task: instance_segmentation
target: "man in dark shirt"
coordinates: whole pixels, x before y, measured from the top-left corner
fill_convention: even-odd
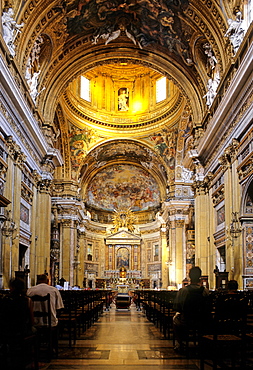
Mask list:
[[[176,341],[175,350],[180,351],[182,350],[182,342],[189,328],[196,328],[200,327],[203,323],[205,319],[205,297],[207,297],[209,293],[208,289],[203,286],[201,282],[201,269],[197,266],[191,268],[189,275],[191,283],[184,287],[179,290],[175,299],[174,306],[176,313],[173,319],[173,328],[175,336]]]

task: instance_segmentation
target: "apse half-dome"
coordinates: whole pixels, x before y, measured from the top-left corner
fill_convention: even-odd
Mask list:
[[[114,164],[103,169],[95,175],[87,187],[86,202],[88,206],[107,211],[111,211],[131,208],[132,211],[145,211],[159,206],[161,198],[159,187],[155,179],[151,176],[149,172],[135,165],[123,164]]]

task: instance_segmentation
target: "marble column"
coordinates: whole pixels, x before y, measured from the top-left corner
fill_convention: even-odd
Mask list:
[[[49,275],[50,267],[50,252],[51,230],[51,191],[52,181],[48,179],[42,179],[38,184],[37,205],[36,209],[37,213],[36,222],[36,233],[37,239],[36,244],[36,258],[35,275],[40,274],[47,272]]]
[[[59,179],[55,179],[53,186],[53,204],[57,211],[57,221],[59,225],[59,245],[60,252],[59,265],[59,277],[65,279],[72,286],[77,284],[82,286],[84,275],[84,261],[85,245],[84,234],[85,230],[83,223],[86,218],[84,205],[79,198],[78,188],[79,186],[77,182],[73,180]]]
[[[37,204],[38,206],[39,183],[42,179],[38,172],[35,169],[32,173],[33,187],[32,209],[32,213],[30,223],[31,238],[30,253],[30,263],[29,261],[30,268],[30,272],[29,276],[31,285],[35,285],[36,283],[36,278],[38,273],[37,268],[37,257],[38,235],[38,229],[39,229],[37,217]]]
[[[166,290],[169,284],[169,280],[168,261],[168,252],[167,239],[167,235],[166,224],[164,224],[161,226],[160,233],[161,239],[162,259],[162,288]]]
[[[62,233],[61,237],[62,241],[61,261],[62,269],[62,276],[72,287],[75,283],[74,278],[74,265],[76,253],[77,239],[77,231],[74,219],[61,219],[62,225]]]
[[[169,216],[168,228],[169,240],[169,254],[167,258],[167,264],[169,267],[169,277],[171,285],[176,285],[181,284],[186,275],[186,260],[187,256],[186,252],[187,246],[187,240],[186,235],[187,229],[189,222],[189,218],[190,208],[191,202],[186,200],[174,200],[167,203],[168,210]]]
[[[238,216],[240,213],[240,190],[239,177],[237,171],[237,149],[239,144],[237,140],[233,139],[231,144],[224,150],[224,154],[219,159],[219,161],[222,166],[224,173],[224,182],[225,204],[225,219],[227,227],[226,232],[227,236],[226,241],[226,270],[229,271],[229,279],[235,279],[240,280],[238,285],[242,286],[241,274],[242,276],[242,258],[243,260],[242,251],[242,236],[239,229],[235,232],[237,230],[232,230],[231,226],[235,217],[238,219],[238,226],[239,222]]]
[[[60,261],[59,263],[60,253],[60,238],[59,225],[57,207],[56,205],[52,205],[52,215],[51,234],[51,238],[50,259],[50,270],[51,282],[54,286],[59,283],[60,278],[59,273],[59,269]]]
[[[6,209],[6,218],[2,226],[2,253],[3,283],[3,287],[8,289],[9,280],[19,268],[18,264],[19,258],[19,239],[20,217],[21,180],[22,170],[26,157],[21,150],[21,149],[9,135],[6,141],[9,155],[7,159],[8,170],[6,171],[5,195],[11,202]]]
[[[195,240],[196,244],[195,249],[195,264],[199,266],[202,270],[202,275],[208,275],[209,269],[209,260],[211,257],[209,251],[209,244],[208,237],[210,237],[210,211],[211,213],[209,195],[207,184],[205,181],[196,181],[193,186],[195,191]]]
[[[78,264],[76,268],[78,269],[77,276],[77,284],[81,287],[83,286],[84,274],[84,268],[85,252],[86,248],[85,247],[85,238],[86,236],[85,229],[84,227],[80,227],[78,230],[78,243],[79,247],[78,260]]]

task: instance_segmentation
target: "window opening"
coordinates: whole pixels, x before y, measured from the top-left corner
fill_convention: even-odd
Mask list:
[[[81,76],[80,89],[80,94],[81,98],[89,102],[91,101],[90,96],[90,80],[85,77],[86,76]]]
[[[167,95],[166,90],[167,80],[166,82],[166,77],[162,77],[156,81],[156,103],[158,103],[166,99]]]

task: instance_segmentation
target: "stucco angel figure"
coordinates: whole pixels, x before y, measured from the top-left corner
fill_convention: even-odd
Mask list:
[[[205,53],[207,56],[207,64],[209,64],[212,70],[213,69],[214,69],[217,63],[217,60],[213,52],[212,47],[210,44],[207,43],[203,45],[204,50],[205,48]],[[208,65],[207,66],[208,68]]]
[[[31,78],[29,82],[30,82],[29,87],[30,85],[30,94],[33,100],[35,101],[38,95],[37,84],[38,86],[38,80],[40,72],[40,71],[36,72],[35,72]]]
[[[207,93],[202,97],[205,98],[206,98],[206,104],[209,108],[212,105],[213,101],[214,100],[217,93],[216,93],[220,80],[219,70],[215,74],[213,80],[212,78],[208,79],[207,88]]]
[[[26,68],[25,77],[30,88],[30,92],[33,99],[36,99],[37,95],[38,95],[37,90],[37,83],[38,77],[40,73],[40,65],[39,60],[41,48],[41,44],[43,43],[43,39],[42,36],[38,36],[38,37],[35,41],[33,48],[28,59],[27,65]]]
[[[24,25],[24,23],[23,23],[19,25],[17,23],[13,18],[14,16],[14,12],[12,8],[9,8],[9,9],[3,12],[2,16],[3,34],[3,38],[12,56],[15,56],[15,47],[14,42],[16,37],[19,32],[21,32],[20,30]]]
[[[245,27],[244,22],[242,18],[242,14],[239,10],[236,14],[236,18],[235,20],[231,19],[228,19],[229,28],[228,29],[224,35],[226,37],[228,37],[233,46],[233,49],[235,55],[236,53],[239,48],[244,36],[245,31]]]

